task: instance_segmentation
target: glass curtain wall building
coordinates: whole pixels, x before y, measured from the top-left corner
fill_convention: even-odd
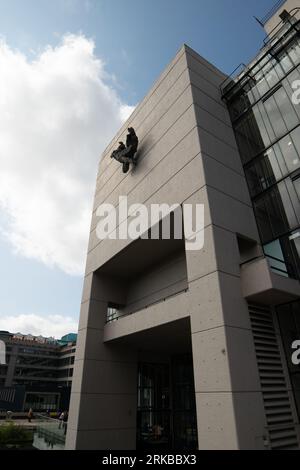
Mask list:
[[[296,93],[300,86],[300,9],[296,8],[284,16],[285,20],[276,27],[265,40],[265,45],[256,60],[249,65],[235,81],[227,80],[222,84],[223,98],[227,103],[242,161],[264,252],[269,261],[272,270],[284,276],[299,279],[300,275],[300,93]],[[300,374],[299,367],[291,362],[291,344],[300,337],[300,301],[276,307],[277,316],[287,361],[287,365],[294,394],[298,415],[300,419]]]
[[[300,83],[300,63],[299,14],[298,10],[266,44],[257,60],[245,69],[242,75],[234,84],[230,83],[223,87],[223,97],[227,102],[253,204],[259,231],[265,254],[269,258],[272,269],[284,275],[298,279],[300,274],[300,103],[296,99],[295,84]]]

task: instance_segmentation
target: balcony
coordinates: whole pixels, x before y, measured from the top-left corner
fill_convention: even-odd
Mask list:
[[[146,238],[142,237],[131,241],[128,245],[117,253],[95,271],[94,279],[96,295],[107,303],[106,323],[110,323],[133,314],[147,310],[159,304],[167,304],[169,298],[185,292],[188,288],[185,243],[183,231],[176,235],[175,226],[175,218],[171,213],[151,228],[155,234],[149,232]],[[169,227],[169,232],[164,239],[163,222]],[[182,214],[179,221],[182,225]]]
[[[243,296],[249,301],[253,301],[269,305],[277,305],[300,299],[300,283],[298,280],[290,278],[285,270],[279,267],[278,263],[281,261],[276,258],[261,256],[241,264],[241,277]]]
[[[220,89],[222,98],[225,102],[229,102],[233,97],[237,93],[242,89],[246,92],[257,83],[257,77],[261,74],[263,69],[268,61],[273,58],[278,59],[282,53],[300,34],[300,6],[291,11],[291,16],[284,21],[281,20],[269,34],[268,33],[263,42],[263,46],[258,55],[250,61],[248,65],[240,64],[220,85]]]

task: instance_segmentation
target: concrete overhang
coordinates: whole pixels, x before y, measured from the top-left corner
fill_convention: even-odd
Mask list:
[[[294,279],[277,274],[271,271],[267,258],[261,258],[256,260],[255,260],[241,266],[241,278],[243,295],[247,300],[269,305],[277,305],[300,299],[300,282]]]
[[[143,332],[147,330],[153,330],[154,328],[169,324],[185,318],[189,318],[189,311],[190,295],[189,291],[185,291],[160,302],[154,304],[135,313],[120,317],[117,321],[113,321],[105,325],[103,335],[104,342],[107,342]]]
[[[185,317],[150,328],[129,333],[129,334],[117,336],[113,333],[111,335],[108,331],[112,325],[106,325],[106,343],[127,346],[132,349],[148,351],[154,351],[164,353],[183,354],[191,351],[191,338],[190,317]],[[119,321],[113,323],[117,324]]]

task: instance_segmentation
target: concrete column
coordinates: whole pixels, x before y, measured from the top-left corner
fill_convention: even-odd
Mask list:
[[[85,278],[74,369],[66,445],[66,449],[134,449],[136,445],[137,372],[137,364],[136,353],[125,348],[103,343],[103,333],[109,296],[111,292],[95,274],[90,274]]]
[[[187,251],[187,266],[189,290],[193,299],[191,311],[191,326],[198,432],[199,449],[246,449],[263,448],[263,440],[265,419],[254,346],[247,304],[242,294],[240,275],[240,255],[238,243],[238,235],[259,244],[257,228],[240,158],[226,105],[222,102],[219,87],[225,76],[219,71],[193,51],[187,48],[187,59],[190,75],[199,140],[203,187],[194,197],[193,202],[204,203],[205,209],[204,248],[198,251]]]
[[[199,278],[189,279],[190,292],[193,297],[191,316],[191,328],[198,431],[198,439],[199,449],[252,449],[263,448],[263,440],[265,421],[262,396],[247,305],[242,295],[239,277],[216,269]],[[203,265],[206,261],[207,270],[212,269],[204,253],[199,252],[197,256],[198,263]],[[188,271],[192,275],[191,255],[187,253]]]

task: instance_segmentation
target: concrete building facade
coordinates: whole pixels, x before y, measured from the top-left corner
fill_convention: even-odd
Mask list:
[[[295,272],[287,269],[265,250],[245,167],[230,100],[246,72],[231,80],[185,44],[106,149],[99,164],[82,300],[67,437],[67,449],[146,449],[150,448],[213,449],[254,449],[299,447],[298,413],[277,315],[277,305],[285,305],[299,316],[300,284]],[[143,204],[150,209],[151,204],[204,204],[204,247],[200,250],[187,250],[187,239],[154,240],[98,239],[96,229],[98,219],[96,209],[105,202],[118,208],[119,196],[127,196],[129,204]],[[138,165],[125,174],[110,155],[132,125],[139,138]],[[300,62],[298,31],[294,35],[295,57]],[[295,62],[292,70],[300,74]]]

